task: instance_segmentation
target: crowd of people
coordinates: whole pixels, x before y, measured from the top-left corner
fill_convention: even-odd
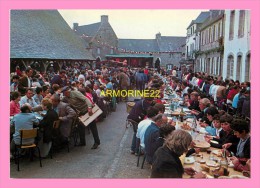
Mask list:
[[[147,84],[148,89],[155,89],[161,91],[160,98],[154,99],[148,97],[136,102],[129,114],[127,118],[133,124],[134,132],[131,147],[131,153],[136,155],[145,154],[146,160],[152,167],[151,178],[181,178],[185,172],[191,175],[195,178],[205,178],[205,174],[199,173],[194,174],[194,170],[184,169],[179,158],[185,152],[187,156],[194,152],[198,152],[193,143],[190,136],[182,130],[175,130],[175,126],[176,122],[167,119],[166,113],[164,115],[165,107],[161,104],[165,102],[164,97],[164,93],[175,93],[177,98],[182,100],[182,106],[188,108],[193,116],[195,116],[201,127],[205,128],[206,132],[205,140],[210,143],[211,147],[222,149],[223,152],[230,157],[235,166],[235,170],[249,169],[247,161],[250,161],[250,82],[241,83],[226,79],[225,81],[220,77],[215,77],[202,73],[189,71],[182,74],[181,79],[171,74],[154,74],[149,80]],[[218,143],[211,142],[212,139]]]
[[[181,178],[185,172],[196,178],[204,178],[204,173],[195,173],[190,169],[184,169],[179,159],[180,155],[184,153],[190,154],[198,151],[193,145],[191,137],[184,131],[175,129],[176,122],[168,119],[165,114],[164,97],[165,92],[174,93],[183,100],[183,106],[187,107],[205,129],[208,135],[205,139],[214,147],[225,149],[232,158],[237,170],[245,170],[250,162],[250,82],[240,82],[213,76],[198,72],[194,73],[190,71],[181,73],[175,69],[167,72],[163,69],[157,69],[121,67],[103,67],[99,69],[84,68],[76,64],[73,66],[63,66],[61,70],[56,72],[52,70],[45,72],[37,71],[29,67],[22,71],[17,67],[16,72],[11,74],[10,94],[11,98],[10,105],[10,114],[13,118],[15,130],[12,136],[11,153],[16,143],[20,143],[20,135],[19,130],[39,127],[38,141],[43,158],[47,156],[52,146],[53,122],[57,120],[61,122],[58,141],[58,145],[66,144],[70,139],[72,125],[76,119],[80,141],[79,146],[85,146],[85,126],[77,117],[87,114],[92,115],[92,108],[96,103],[104,113],[88,125],[94,139],[94,143],[91,149],[96,149],[101,144],[96,123],[103,120],[111,110],[116,110],[116,104],[121,101],[128,101],[128,98],[119,96],[115,97],[103,96],[101,91],[112,90],[144,89],[160,91],[159,98],[145,97],[136,101],[127,118],[133,124],[134,132],[131,145],[131,154],[138,155],[145,153],[147,162],[152,165],[151,178]],[[34,117],[33,113],[46,111],[40,120]],[[210,142],[211,138],[219,142],[216,146]],[[28,143],[35,142],[29,139]]]

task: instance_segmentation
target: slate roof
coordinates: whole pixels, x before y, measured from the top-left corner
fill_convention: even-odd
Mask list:
[[[95,36],[101,25],[101,22],[96,23],[90,24],[88,25],[78,26],[75,32],[79,35],[80,35],[80,36],[84,34],[84,35],[89,36],[93,36],[91,37]]]
[[[128,51],[145,52],[167,52],[171,51],[180,52],[182,51],[181,46],[186,44],[186,37],[178,37],[162,36],[161,39],[158,40],[154,39],[119,39],[118,43],[118,47],[119,49],[123,49]]]
[[[152,55],[138,54],[129,54],[125,53],[127,54],[118,54],[110,55],[106,55],[106,57],[112,57],[125,58],[129,57],[129,58],[133,57],[134,59],[135,57],[142,58],[153,58],[153,56]]]
[[[132,51],[145,52],[158,52],[159,50],[157,43],[158,42],[154,39],[119,39],[118,42],[118,48],[121,49],[119,48],[126,50]]]
[[[200,30],[202,30],[208,26],[222,18],[224,15],[224,10],[221,10],[221,12],[219,15],[219,10],[211,10],[212,14],[212,17],[209,16],[205,21],[200,27]]]
[[[49,59],[86,60],[94,60],[93,56],[89,53],[88,53],[84,47],[83,41],[74,33],[65,21],[57,10],[11,10],[11,41],[10,58],[30,58]]]
[[[209,11],[205,12],[201,12],[197,18],[195,19],[197,20],[192,20],[192,21],[188,27],[187,28],[187,29],[194,24],[201,24],[202,23],[209,17],[210,13]]]
[[[181,52],[182,50],[182,48],[181,47],[186,44],[186,37],[176,37],[166,36],[162,36],[160,40],[159,41],[158,46],[159,44],[159,51],[162,52],[174,51],[175,52]]]

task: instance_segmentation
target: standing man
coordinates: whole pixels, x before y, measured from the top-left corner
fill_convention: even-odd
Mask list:
[[[76,112],[68,105],[70,104],[65,103],[60,101],[60,96],[57,94],[53,94],[51,98],[52,103],[53,107],[53,108],[57,113],[61,122],[60,127],[60,131],[62,138],[63,141],[68,141],[69,135],[70,137],[71,130],[71,126],[73,122],[73,120],[76,116]]]
[[[64,97],[65,95],[64,101],[68,102],[75,111],[77,112],[78,116],[82,116],[88,113],[91,115],[93,114],[92,109],[92,108],[94,105],[93,103],[80,92],[79,91],[71,90],[68,86],[64,86],[62,90]],[[97,149],[98,145],[100,145],[100,141],[96,124],[95,120],[88,125],[91,131],[94,138],[94,144],[91,149]],[[85,126],[80,120],[78,125],[80,140],[80,146],[84,146],[86,145],[85,136]]]
[[[27,89],[31,87],[31,78],[30,78],[33,74],[33,69],[29,67],[29,68],[26,69],[24,76],[19,79],[18,86],[18,90],[21,94],[22,96],[25,95]]]
[[[65,78],[66,72],[65,70],[61,70],[60,72],[59,70],[59,74],[53,76],[52,80],[50,82],[52,87],[53,84],[57,84],[62,87],[64,86],[64,80],[63,82],[62,78]]]

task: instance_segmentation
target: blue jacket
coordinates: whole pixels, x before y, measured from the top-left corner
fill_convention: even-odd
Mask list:
[[[147,129],[145,133],[144,140],[145,147],[146,159],[148,163],[152,164],[153,160],[154,154],[158,148],[162,146],[163,144],[163,140],[160,136],[160,130],[158,126],[153,122],[152,122],[150,126]]]

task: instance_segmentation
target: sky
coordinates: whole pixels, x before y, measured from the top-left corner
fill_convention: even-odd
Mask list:
[[[154,39],[156,34],[160,32],[162,36],[186,36],[186,30],[192,20],[195,20],[199,14],[203,11],[209,11],[207,10],[147,10],[126,10],[122,9],[116,10],[100,10],[58,10],[70,27],[72,28],[73,23],[78,23],[80,27],[82,25],[87,25],[101,21],[101,15],[108,15],[109,22],[112,27],[118,38],[123,39]]]

